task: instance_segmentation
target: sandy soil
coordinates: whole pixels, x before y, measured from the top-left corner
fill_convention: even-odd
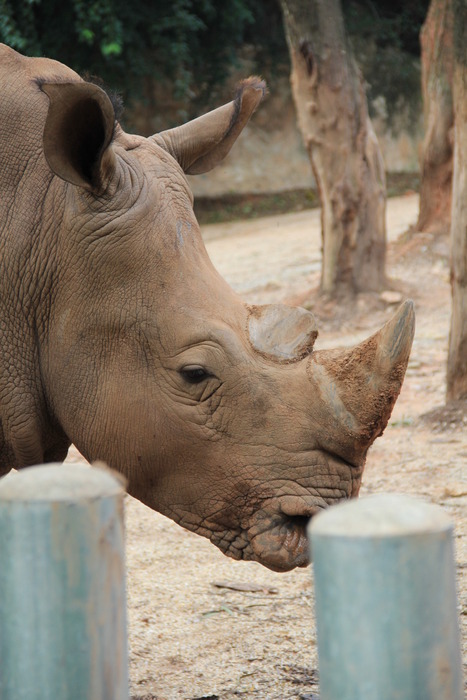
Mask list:
[[[444,403],[446,357],[450,312],[448,242],[422,234],[403,235],[417,217],[417,197],[412,195],[388,201],[388,272],[392,280],[383,298],[365,294],[351,306],[316,303],[315,291],[319,278],[320,256],[319,211],[312,211],[238,224],[225,224],[208,227],[203,231],[209,252],[220,272],[249,302],[260,303],[282,300],[311,305],[317,313],[320,330],[317,347],[352,345],[375,331],[392,313],[399,298],[412,297],[416,303],[417,327],[413,350],[404,386],[384,436],[376,441],[369,455],[361,493],[404,492],[441,505],[454,521],[463,658],[467,660],[467,412],[438,410]],[[225,557],[206,540],[188,532],[128,496],[126,509],[131,693],[134,698],[165,700],[206,699],[311,700],[318,691],[316,634],[313,607],[313,573],[311,568],[277,575],[254,563],[234,562]]]

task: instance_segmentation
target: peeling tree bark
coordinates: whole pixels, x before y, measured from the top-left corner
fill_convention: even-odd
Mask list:
[[[454,116],[452,91],[453,69],[453,23],[452,0],[431,0],[429,10],[420,34],[422,66],[422,89],[425,118],[425,135],[422,149],[421,168],[420,206],[417,230],[438,233],[448,232],[450,226],[453,158],[453,134]]]
[[[451,266],[452,306],[447,369],[447,401],[467,399],[467,50],[467,7],[464,0],[452,0],[455,19],[454,34],[454,62],[453,91],[455,122],[455,138],[451,233]]]
[[[352,55],[346,38],[341,8],[339,0],[281,0],[282,8],[292,67],[291,82],[299,125],[309,156],[320,195],[322,210],[323,262],[321,278],[321,292],[331,296],[383,289],[385,283],[385,268],[386,226],[385,221],[386,191],[384,167],[378,143],[369,118],[363,81]]]

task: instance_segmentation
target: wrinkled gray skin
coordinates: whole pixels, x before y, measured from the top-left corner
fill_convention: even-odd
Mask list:
[[[248,307],[214,270],[202,242],[185,173],[206,172],[225,156],[264,93],[264,85],[257,78],[243,82],[235,101],[182,127],[147,138],[128,135],[116,124],[112,105],[104,92],[54,60],[25,58],[6,47],[0,47],[2,169],[0,203],[0,476],[13,468],[63,459],[72,441],[88,460],[103,460],[128,478],[128,492],[187,528],[205,536],[232,558],[256,560],[278,572],[307,564],[305,520],[327,505],[357,495],[367,449],[385,427],[402,382],[413,336],[413,309],[408,301],[382,330],[352,350],[313,351],[317,333],[312,315],[302,309],[278,306]]]

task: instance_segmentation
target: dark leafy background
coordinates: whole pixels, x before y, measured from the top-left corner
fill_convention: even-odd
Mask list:
[[[185,0],[67,0],[0,0],[0,40],[26,55],[44,55],[61,61],[81,73],[98,75],[111,87],[121,92],[126,101],[145,100],[150,83],[169,84],[173,99],[183,102],[184,116],[190,118],[214,101],[230,73],[246,55],[253,69],[271,81],[277,72],[288,72],[288,57],[278,0]],[[343,5],[346,27],[367,82],[369,103],[376,94],[383,94],[389,106],[397,107],[397,97],[402,94],[409,96],[419,95],[419,32],[428,8],[428,0],[344,0]]]

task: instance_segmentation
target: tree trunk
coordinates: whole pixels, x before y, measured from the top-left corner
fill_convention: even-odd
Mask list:
[[[451,233],[451,262],[452,308],[447,370],[447,401],[467,399],[467,51],[467,7],[464,0],[453,0],[453,9],[455,18],[454,37],[454,60],[453,93],[455,121],[455,138]]]
[[[386,195],[384,167],[379,147],[368,114],[366,98],[362,78],[351,53],[345,33],[340,0],[281,0],[283,14],[292,66],[291,83],[300,128],[309,156],[321,199],[322,213],[323,261],[321,279],[321,292],[331,296],[383,289],[385,283],[385,217]]]
[[[431,0],[429,10],[420,34],[422,66],[422,89],[425,118],[425,135],[422,152],[421,165],[420,209],[417,230],[440,233],[449,231],[451,212],[452,173],[453,161],[453,131],[454,117],[452,91],[453,49],[453,23],[452,0]]]

